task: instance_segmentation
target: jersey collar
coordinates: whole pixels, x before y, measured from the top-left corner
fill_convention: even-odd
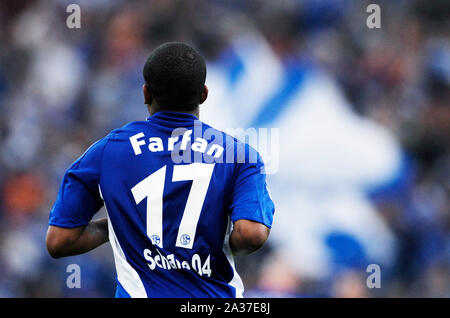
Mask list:
[[[192,124],[193,122],[194,121],[199,120],[197,117],[191,114],[179,112],[164,111],[160,111],[148,117],[147,120],[149,122],[155,122],[159,123],[163,125],[175,126],[179,126],[183,124]]]

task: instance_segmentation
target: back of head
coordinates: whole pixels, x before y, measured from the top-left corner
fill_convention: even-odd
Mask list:
[[[160,109],[178,111],[192,111],[199,105],[205,82],[206,76],[206,64],[202,56],[194,49],[190,46],[186,44],[178,42],[168,42],[158,47],[151,53],[146,62],[143,71],[143,75],[146,83],[150,90],[152,96],[160,108]]]

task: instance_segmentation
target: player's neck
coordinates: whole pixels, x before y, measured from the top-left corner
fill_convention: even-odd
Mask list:
[[[168,109],[161,108],[155,105],[147,105],[148,110],[151,117],[152,115],[156,113],[162,111],[166,111],[183,113],[190,114],[196,116],[198,119],[199,117],[199,107],[197,107],[193,110],[182,110],[184,111]]]

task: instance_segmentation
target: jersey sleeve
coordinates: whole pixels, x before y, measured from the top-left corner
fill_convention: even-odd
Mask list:
[[[264,163],[258,154],[256,163],[242,163],[237,165],[237,174],[235,178],[234,188],[232,191],[232,196],[230,209],[231,211],[231,220],[234,222],[240,219],[245,219],[258,222],[263,224],[270,228],[272,226],[274,210],[274,204],[268,192],[266,181],[266,176],[264,172]]]
[[[104,204],[99,192],[101,162],[103,154],[103,150],[106,143],[106,137],[95,143],[78,159],[73,163],[65,173],[55,202],[49,216],[49,225],[67,228],[72,228],[87,225],[94,215]]]

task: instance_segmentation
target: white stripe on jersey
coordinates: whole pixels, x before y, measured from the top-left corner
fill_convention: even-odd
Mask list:
[[[118,241],[116,236],[108,214],[108,221],[109,239],[113,252],[114,258],[117,274],[117,278],[119,282],[128,294],[133,298],[148,298],[145,288],[137,272],[127,261],[123,251]],[[100,196],[103,198],[100,187],[99,186]],[[105,208],[108,213],[106,205],[105,201]]]
[[[227,230],[225,236],[224,242],[223,251],[226,256],[229,263],[232,268],[234,274],[232,280],[228,284],[236,289],[236,297],[239,298],[243,298],[244,287],[241,279],[235,268],[235,264],[230,245],[229,244],[229,238],[231,234],[232,229],[232,225],[231,220],[229,215],[228,219],[228,223]]]

